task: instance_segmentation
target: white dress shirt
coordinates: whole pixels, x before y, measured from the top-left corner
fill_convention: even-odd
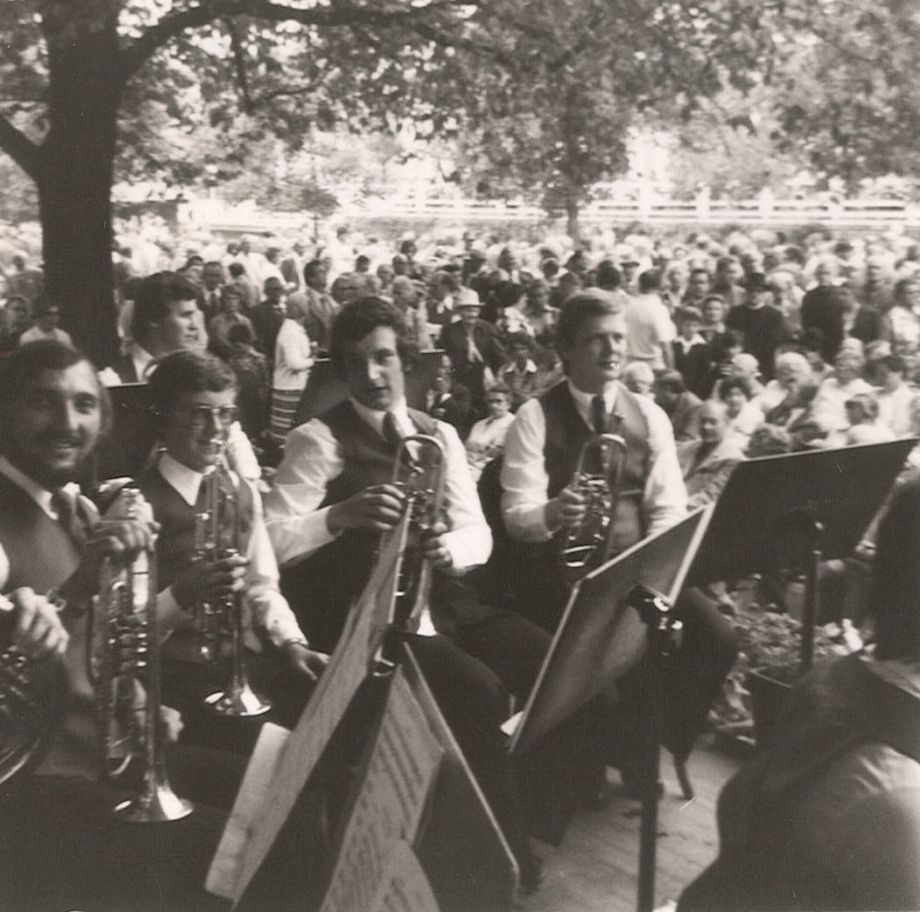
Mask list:
[[[897,438],[914,436],[913,403],[918,394],[917,390],[906,383],[902,383],[891,392],[879,388],[876,394],[879,410],[879,421],[889,429]]]
[[[272,487],[265,500],[267,528],[279,562],[283,565],[302,559],[335,539],[326,524],[330,507],[320,507],[330,483],[343,472],[344,462],[341,448],[327,425],[318,417],[293,430],[287,438],[284,458],[273,479]],[[491,552],[492,536],[483,514],[476,490],[468,469],[465,450],[454,428],[444,422],[436,421],[437,433],[446,450],[446,469],[444,499],[449,530],[443,538],[452,560],[453,572],[460,572],[485,562]],[[385,411],[369,409],[352,398],[352,403],[359,417],[383,437]],[[392,409],[400,431],[405,435],[419,433],[409,415],[406,403],[404,398]]]
[[[271,642],[279,647],[287,640],[305,638],[293,613],[278,587],[278,567],[264,521],[260,496],[254,486],[249,484],[253,499],[254,513],[246,556],[249,560],[245,577],[246,645],[259,652],[260,644],[250,631],[253,626],[263,628]],[[159,457],[158,468],[163,478],[189,506],[194,508],[203,476],[178,461],[166,452]],[[158,608],[164,630],[174,629],[181,621],[183,626],[190,626],[189,614],[179,606],[170,587],[159,593]]]
[[[548,500],[549,479],[545,468],[544,449],[546,432],[545,415],[540,400],[532,399],[522,404],[507,435],[501,481],[503,491],[502,510],[506,527],[511,537],[524,542],[540,542],[548,540],[552,534],[545,524],[545,506]],[[648,425],[651,469],[643,492],[643,510],[650,535],[669,527],[686,515],[687,495],[677,457],[676,448],[670,421],[661,408],[645,397],[635,397]],[[593,395],[582,392],[567,381],[578,412],[588,428],[593,428],[591,405]],[[619,387],[615,382],[604,393],[607,412],[613,411]]]
[[[487,417],[475,423],[471,429],[465,444],[470,468],[474,481],[478,481],[484,466],[501,452],[504,446],[508,430],[514,420],[514,414],[509,412],[498,418]]]

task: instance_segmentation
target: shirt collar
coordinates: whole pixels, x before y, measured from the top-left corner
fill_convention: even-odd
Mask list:
[[[0,473],[19,487],[35,501],[39,506],[50,518],[57,520],[58,516],[52,505],[52,492],[39,484],[16,467],[5,456],[0,456]],[[80,491],[79,486],[75,483],[69,483],[61,487],[76,501]]]
[[[130,346],[129,353],[131,359],[134,365],[137,376],[139,380],[143,381],[147,379],[147,373],[154,359],[152,354],[135,342]]]
[[[158,468],[161,475],[176,491],[189,506],[194,506],[197,501],[200,486],[203,475],[180,462],[166,452],[162,452],[159,457]]]
[[[583,392],[575,387],[571,380],[567,379],[568,387],[580,415],[589,428],[593,429],[592,404],[595,394]],[[609,415],[613,410],[616,402],[619,387],[617,381],[609,384],[602,394],[605,402],[605,410]]]
[[[680,336],[676,338],[675,342],[685,351],[695,345],[705,345],[706,341],[701,334],[697,333],[689,341]]]
[[[397,425],[405,437],[416,433],[416,429],[409,416],[407,403],[404,396],[388,410],[371,409],[351,397],[351,402],[359,418],[367,424],[382,437],[384,436],[383,429],[383,423],[387,411],[391,411],[395,416]]]
[[[525,365],[522,369],[518,369],[514,361],[509,362],[506,369],[509,373],[529,374],[537,372],[537,367],[535,363],[532,359],[528,359]]]

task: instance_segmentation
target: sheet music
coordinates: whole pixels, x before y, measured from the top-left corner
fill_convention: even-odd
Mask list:
[[[254,795],[239,793],[209,872],[205,887],[211,892],[237,903],[264,860],[365,677],[389,616],[390,600],[385,598],[395,565],[389,550],[383,554],[367,587],[349,615],[344,632],[301,717],[281,753],[275,774],[269,784],[262,783],[263,790]]]
[[[363,783],[345,833],[337,864],[321,912],[352,912],[359,909],[368,909],[383,880],[393,852],[401,841],[412,841],[416,835],[428,795],[438,770],[443,751],[401,671],[398,667],[394,674],[386,709]]]
[[[368,908],[367,912],[439,912],[439,906],[430,884],[410,844],[406,842],[400,842],[392,853],[383,879],[373,900]]]

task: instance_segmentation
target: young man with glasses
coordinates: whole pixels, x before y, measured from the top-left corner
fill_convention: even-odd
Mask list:
[[[157,547],[161,613],[175,620],[176,628],[164,646],[163,693],[167,702],[182,709],[188,730],[200,722],[203,728],[192,737],[219,735],[220,726],[209,732],[201,706],[205,696],[226,684],[227,671],[222,674],[201,657],[201,636],[195,629],[195,607],[204,601],[213,601],[239,591],[245,592],[245,639],[251,676],[274,699],[278,721],[293,725],[308,693],[325,664],[325,655],[312,651],[278,586],[278,568],[264,524],[258,492],[252,484],[238,479],[239,555],[211,561],[196,556],[196,516],[203,510],[204,478],[222,455],[229,429],[237,417],[235,376],[229,367],[211,355],[183,350],[165,357],[154,371],[148,384],[162,446],[154,463],[138,479],[161,527]]]

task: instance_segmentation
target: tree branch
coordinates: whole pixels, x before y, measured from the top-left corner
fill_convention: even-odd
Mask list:
[[[39,178],[41,147],[33,142],[23,133],[4,117],[0,115],[0,146],[27,175],[37,182]]]
[[[376,26],[410,25],[441,11],[481,5],[486,0],[432,0],[424,6],[377,8],[355,4],[349,0],[331,5],[306,8],[293,7],[274,0],[204,0],[199,5],[167,14],[121,52],[121,76],[126,81],[160,48],[185,31],[200,27],[220,18],[244,16],[275,22],[293,22],[308,26],[339,27],[354,24]]]
[[[234,65],[234,70],[238,87],[241,95],[244,111],[251,116],[254,110],[254,104],[250,92],[245,56],[245,52],[237,24],[232,18],[224,20],[230,36]]]

